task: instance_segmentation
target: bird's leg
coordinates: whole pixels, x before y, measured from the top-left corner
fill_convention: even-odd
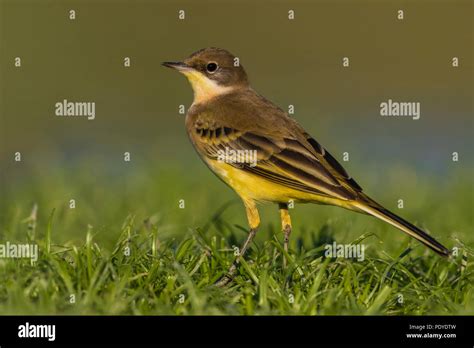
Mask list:
[[[249,234],[241,249],[235,259],[231,266],[225,275],[218,280],[215,284],[218,287],[222,287],[226,285],[230,282],[232,281],[234,275],[237,270],[237,267],[240,262],[240,258],[243,257],[254,237],[256,233],[256,229],[250,229]]]
[[[249,221],[250,229],[248,236],[239,252],[231,266],[226,274],[217,281],[214,285],[218,287],[222,287],[226,285],[232,281],[235,273],[237,271],[237,267],[240,262],[240,258],[244,256],[256,234],[258,226],[260,222],[258,211],[253,201],[249,202],[244,201],[246,207],[246,211],[247,215]]]
[[[280,203],[279,206],[281,220],[282,226],[282,230],[284,234],[284,249],[287,253],[288,251],[289,239],[291,232],[292,228],[291,223],[291,219],[288,210],[288,205],[284,203]],[[286,257],[284,254],[283,261],[283,268],[286,268],[287,262]]]

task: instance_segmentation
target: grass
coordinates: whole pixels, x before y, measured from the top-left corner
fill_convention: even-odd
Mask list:
[[[80,170],[67,171],[73,176],[66,180],[64,170],[53,171],[28,179],[6,191],[5,201],[10,202],[2,212],[0,242],[38,243],[41,255],[35,264],[25,259],[0,259],[0,314],[48,314],[221,315],[428,315],[474,314],[472,247],[472,196],[463,190],[462,177],[432,194],[428,183],[415,181],[409,185],[405,199],[410,204],[413,216],[421,216],[436,228],[438,238],[445,243],[459,248],[459,254],[451,260],[441,258],[391,227],[368,217],[336,208],[315,206],[297,206],[292,213],[295,226],[291,241],[288,268],[282,269],[283,246],[275,208],[262,208],[263,224],[233,283],[222,290],[211,285],[229,268],[234,256],[234,247],[240,245],[246,237],[245,217],[234,195],[201,167],[193,178],[186,179],[171,170],[155,181],[152,175],[134,176],[129,187],[126,173],[114,179],[106,175],[92,177]],[[324,257],[324,245],[334,242],[366,245],[365,260]],[[398,189],[378,193],[387,201],[398,196]],[[69,197],[77,200],[77,209],[68,209]],[[183,196],[187,207],[179,210],[176,203]],[[445,206],[438,204],[440,196],[452,203]],[[430,204],[426,199],[431,193],[437,201]],[[180,189],[169,185],[173,182],[182,182]],[[205,185],[195,186],[199,180],[205,180]],[[468,262],[462,267],[463,256]],[[407,208],[404,215],[411,218]],[[145,211],[152,206],[155,212]],[[180,195],[177,190],[188,194]]]

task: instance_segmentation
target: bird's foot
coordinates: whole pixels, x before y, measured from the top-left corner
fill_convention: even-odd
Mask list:
[[[227,285],[231,282],[232,282],[234,274],[235,274],[237,267],[235,263],[234,262],[230,268],[229,268],[228,272],[217,281],[214,284],[214,286],[221,288]]]

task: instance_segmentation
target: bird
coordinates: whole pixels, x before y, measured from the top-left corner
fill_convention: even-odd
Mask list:
[[[210,47],[196,51],[183,61],[163,62],[163,66],[177,70],[187,78],[194,92],[194,99],[186,114],[185,127],[191,142],[200,157],[213,173],[234,190],[243,202],[249,226],[249,233],[230,268],[214,285],[221,287],[232,282],[241,260],[250,246],[260,224],[260,219],[257,204],[268,202],[277,204],[279,209],[285,249],[287,253],[292,226],[288,205],[292,203],[313,203],[337,206],[356,212],[373,216],[390,224],[414,238],[440,255],[449,257],[450,251],[426,232],[387,209],[368,196],[337,160],[294,119],[279,107],[258,93],[251,87],[246,71],[238,58],[224,48]],[[222,154],[233,154],[226,157]]]

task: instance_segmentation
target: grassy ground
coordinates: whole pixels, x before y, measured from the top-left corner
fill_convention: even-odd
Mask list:
[[[34,265],[28,260],[0,259],[0,313],[19,314],[267,314],[283,315],[384,314],[393,315],[416,314],[474,314],[473,276],[472,191],[466,189],[471,183],[470,178],[454,173],[455,180],[443,180],[443,186],[432,189],[440,181],[421,180],[407,169],[395,168],[397,175],[385,177],[385,189],[378,189],[376,175],[371,180],[369,192],[393,211],[400,196],[405,200],[405,209],[397,212],[431,231],[437,238],[449,247],[458,246],[459,254],[451,260],[441,258],[391,227],[372,218],[333,207],[298,205],[291,212],[294,224],[287,269],[282,268],[282,238],[276,207],[263,207],[261,229],[234,282],[223,290],[212,286],[233,261],[234,246],[241,244],[246,236],[245,219],[242,208],[231,191],[199,166],[190,178],[172,169],[165,171],[126,169],[112,174],[100,169],[89,173],[83,164],[69,170],[31,171],[34,175],[11,181],[5,193],[1,218],[0,243],[38,243],[41,257]],[[334,242],[366,245],[365,260],[324,257],[324,245]],[[70,198],[76,199],[76,209],[69,209]],[[30,215],[35,203],[38,208],[37,214]],[[179,199],[184,199],[185,207],[180,210]],[[468,264],[462,266],[463,254]]]

